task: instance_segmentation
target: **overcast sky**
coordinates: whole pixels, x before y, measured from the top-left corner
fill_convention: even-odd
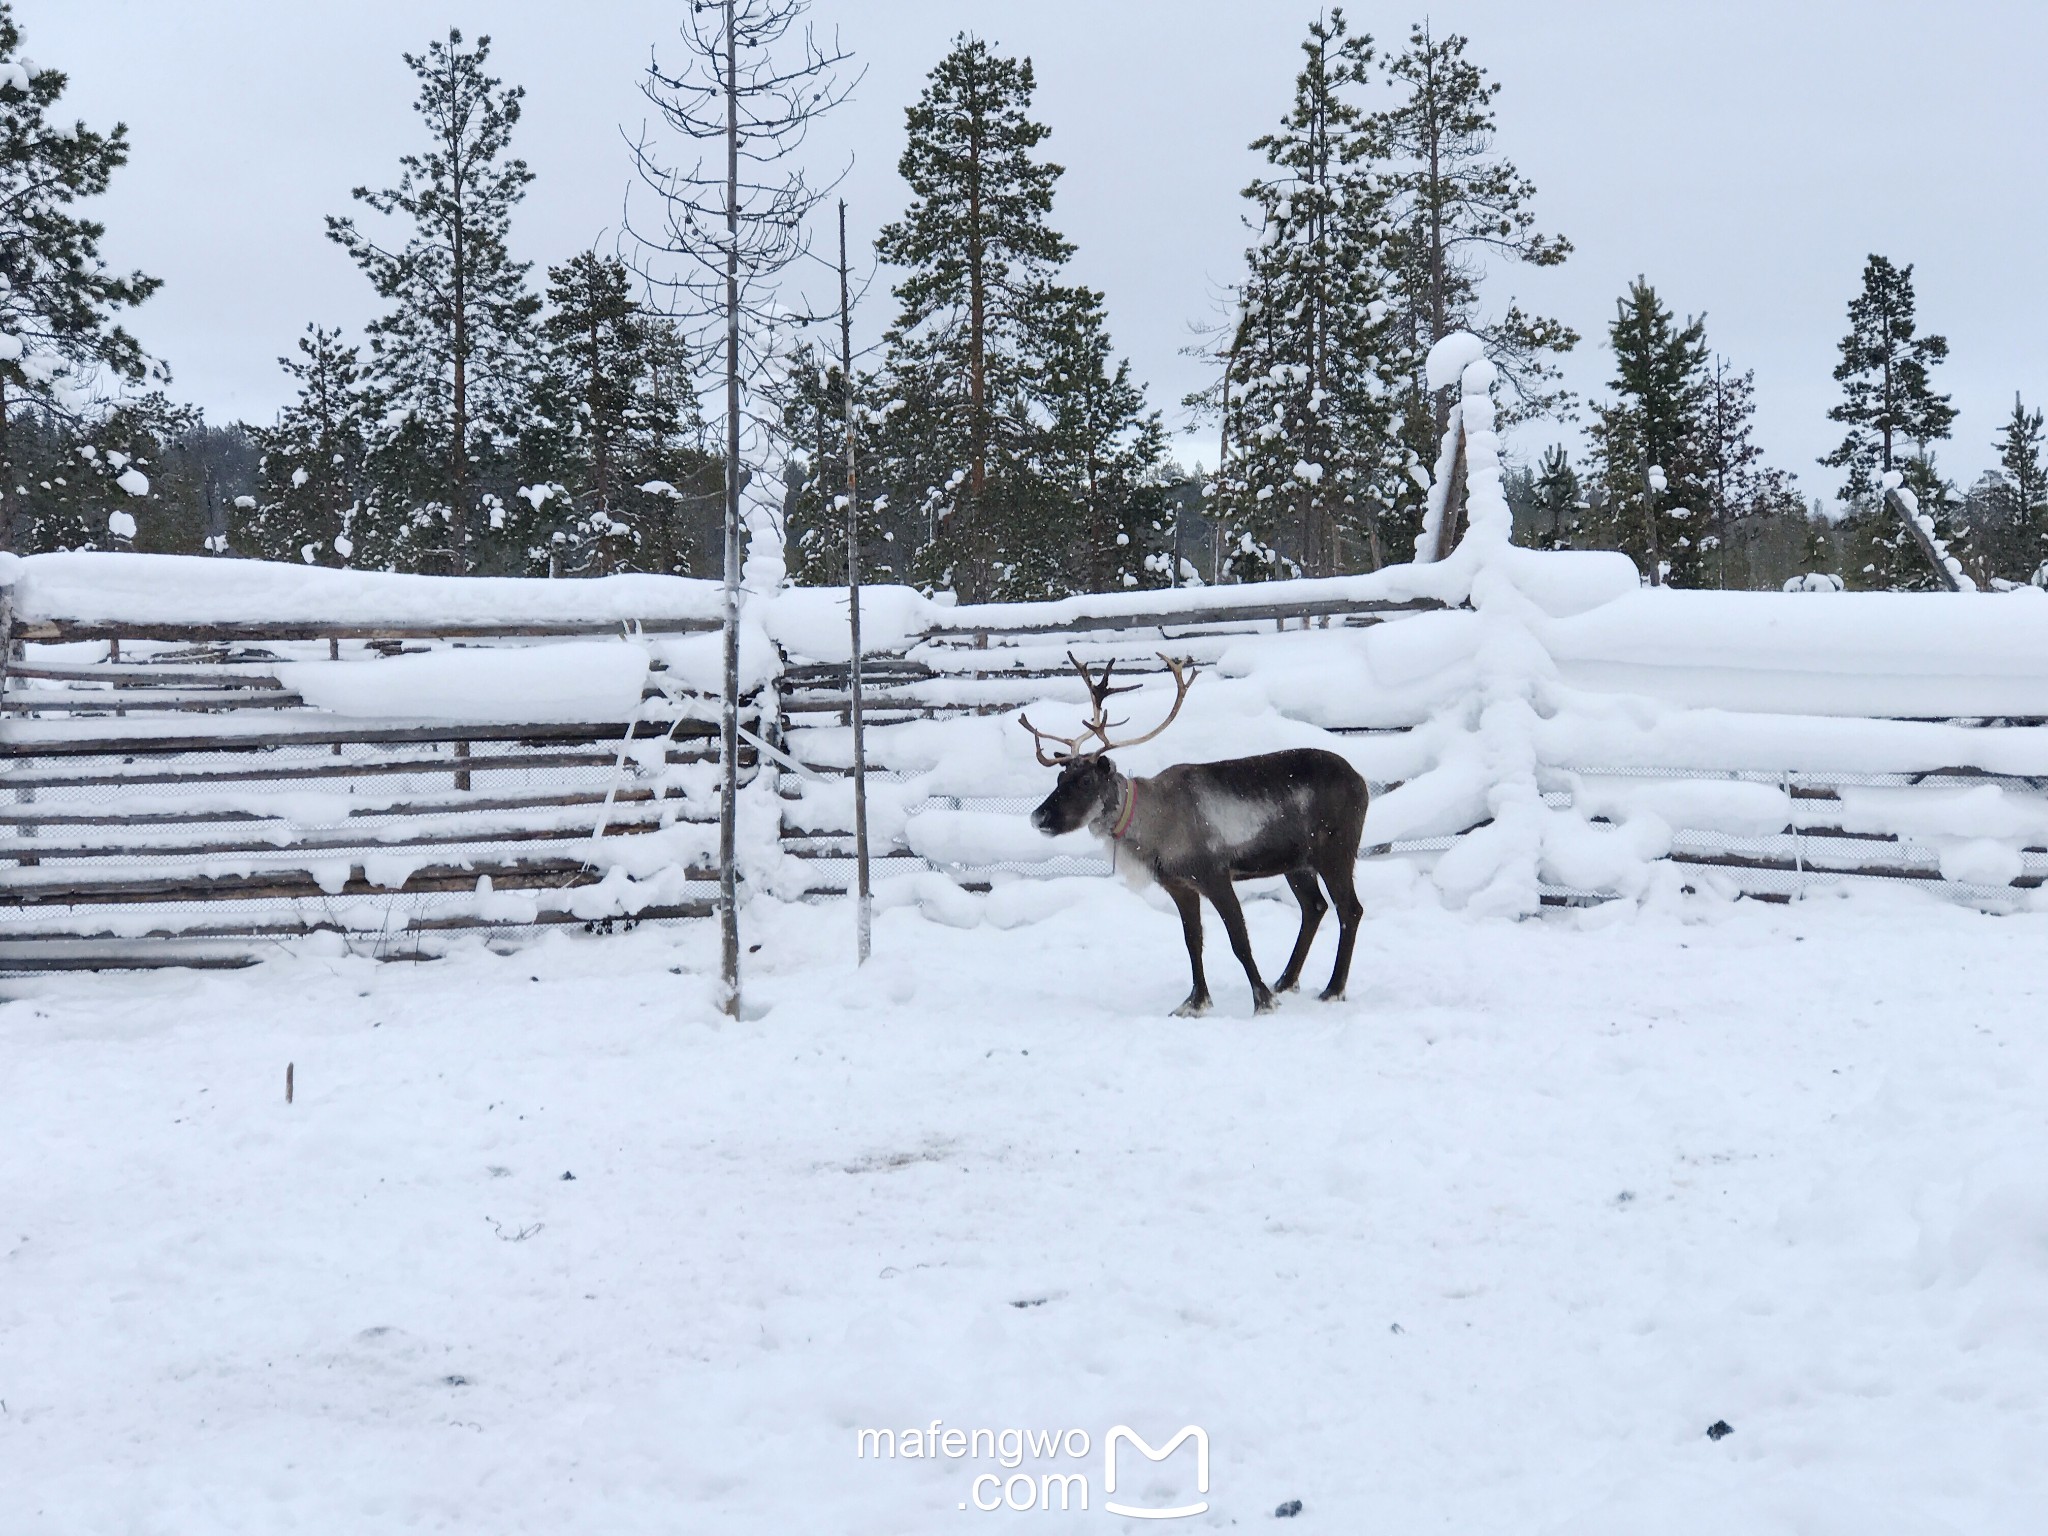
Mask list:
[[[1640,271],[1679,313],[1705,312],[1712,346],[1757,375],[1760,443],[1812,493],[1831,494],[1835,475],[1812,464],[1836,439],[1825,417],[1845,308],[1869,251],[1914,265],[1923,328],[1947,335],[1953,356],[1936,377],[1962,411],[1942,466],[1964,483],[1994,459],[1990,443],[2019,389],[2033,405],[2047,397],[2048,107],[2048,7],[2037,3],[1594,3],[1477,1],[1435,10],[1434,25],[1470,35],[1472,56],[1501,83],[1499,147],[1537,184],[1540,222],[1578,247],[1560,271],[1498,273],[1484,289],[1491,306],[1515,296],[1587,336],[1566,366],[1574,388],[1598,397],[1612,371],[1604,333],[1620,290]],[[355,329],[376,310],[369,284],[323,234],[322,215],[349,211],[352,186],[390,184],[399,155],[415,145],[414,81],[399,57],[453,26],[494,37],[494,71],[529,90],[517,147],[538,175],[514,229],[518,253],[544,266],[617,231],[629,175],[619,129],[643,120],[636,82],[650,50],[671,41],[682,0],[346,0],[14,0],[29,56],[71,74],[66,106],[96,126],[127,121],[135,154],[99,207],[111,260],[166,279],[132,326],[211,417],[268,420],[287,392],[275,361],[309,319]],[[858,95],[812,143],[820,168],[854,157],[845,189],[858,242],[902,209],[903,110],[959,29],[1035,60],[1048,154],[1064,167],[1054,222],[1078,247],[1074,274],[1106,292],[1114,336],[1177,430],[1181,395],[1204,380],[1179,350],[1238,271],[1244,243],[1239,192],[1257,166],[1246,146],[1285,111],[1311,5],[1254,0],[817,0],[815,14],[868,68]],[[1398,45],[1419,10],[1366,3],[1349,9],[1354,28]],[[1514,446],[1531,456],[1568,429],[1537,423]],[[860,325],[870,340],[889,318],[879,287]]]

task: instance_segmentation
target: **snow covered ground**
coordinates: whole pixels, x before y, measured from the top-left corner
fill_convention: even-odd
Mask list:
[[[1347,1004],[1296,998],[1258,1021],[1212,922],[1213,1016],[1169,1019],[1186,986],[1177,924],[1114,881],[1051,881],[993,897],[970,928],[885,910],[873,964],[856,975],[844,908],[758,906],[750,915],[753,1019],[723,1024],[711,1009],[709,924],[405,967],[299,956],[246,972],[18,983],[0,1017],[0,1527],[10,1532],[849,1532],[1249,1528],[1298,1498],[1300,1531],[1837,1534],[2034,1532],[2048,1500],[2048,1077],[2040,915],[1994,918],[1883,890],[1780,909],[1711,903],[1475,921],[1378,873]],[[1207,1430],[1214,1464],[1206,1514],[1172,1522],[1104,1513],[1102,1437],[1118,1423],[1159,1444],[1187,1423]],[[1086,1431],[1088,1457],[859,1458],[858,1430],[928,1428]],[[978,1474],[1086,1476],[1089,1511],[978,1514]],[[1127,1453],[1117,1499],[1158,1506],[1189,1495],[1188,1448],[1156,1467]],[[1248,912],[1269,975],[1286,951],[1293,909],[1261,899]],[[1335,939],[1327,924],[1306,978],[1319,986]]]

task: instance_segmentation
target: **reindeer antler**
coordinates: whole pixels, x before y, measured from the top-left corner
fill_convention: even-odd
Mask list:
[[[1176,689],[1176,697],[1169,712],[1159,725],[1143,735],[1118,742],[1111,742],[1105,729],[1091,724],[1090,728],[1103,742],[1102,752],[1122,748],[1147,742],[1159,736],[1177,717],[1196,674],[1183,670],[1192,667],[1192,658],[1177,661],[1160,653],[1160,658],[1172,674]],[[1128,722],[1115,722],[1120,725]]]
[[[1099,682],[1092,676],[1087,667],[1070,651],[1067,658],[1080,675],[1091,696],[1091,716],[1084,729],[1083,735],[1093,734],[1104,742],[1101,752],[1109,750],[1109,741],[1105,731],[1112,726],[1106,717],[1107,700],[1114,695],[1138,690],[1140,684],[1127,684],[1120,687],[1111,686],[1115,662],[1113,658],[1105,663],[1104,671]],[[1114,722],[1118,726],[1128,722]]]
[[[1034,749],[1042,766],[1060,766],[1081,757],[1099,756],[1111,750],[1148,741],[1162,733],[1176,719],[1195,674],[1183,671],[1192,665],[1191,658],[1178,661],[1160,654],[1176,684],[1176,698],[1166,718],[1149,733],[1123,742],[1112,742],[1108,732],[1129,722],[1107,719],[1107,701],[1111,696],[1137,690],[1141,684],[1112,685],[1114,660],[1107,662],[1099,680],[1069,651],[1068,658],[1082,678],[1091,698],[1091,716],[1078,736],[1063,738],[1039,730],[1020,714],[1020,724],[1034,736]],[[1084,753],[1080,744],[1092,734],[1102,745]],[[1044,743],[1055,742],[1065,749],[1048,757]]]
[[[1063,738],[1041,731],[1029,722],[1028,717],[1020,715],[1019,723],[1035,737],[1034,748],[1039,763],[1044,766],[1060,766],[1084,754],[1080,750],[1080,742],[1089,734],[1085,730],[1078,736],[1071,738]],[[1065,750],[1049,756],[1045,749],[1044,743],[1049,741],[1059,743]]]

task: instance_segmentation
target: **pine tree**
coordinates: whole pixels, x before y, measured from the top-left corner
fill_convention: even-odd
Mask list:
[[[1589,433],[1606,492],[1618,509],[1624,548],[1646,566],[1662,565],[1661,578],[1679,586],[1697,585],[1708,492],[1697,456],[1710,389],[1703,315],[1681,325],[1640,275],[1618,305],[1609,333],[1618,368],[1611,385],[1619,398],[1596,408],[1596,423]],[[1643,516],[1645,495],[1655,496],[1654,532]],[[1651,493],[1645,479],[1663,482]]]
[[[1576,548],[1582,524],[1581,493],[1579,478],[1563,445],[1556,444],[1546,451],[1539,463],[1533,482],[1533,497],[1539,523],[1531,546],[1539,549],[1562,550]]]
[[[1504,416],[1509,421],[1557,411],[1566,403],[1552,356],[1576,346],[1578,334],[1558,321],[1529,314],[1512,300],[1497,320],[1483,317],[1478,290],[1488,261],[1547,267],[1561,264],[1573,250],[1567,239],[1537,232],[1532,208],[1536,188],[1509,161],[1495,153],[1495,100],[1501,88],[1465,57],[1468,39],[1454,34],[1437,40],[1426,22],[1413,28],[1407,49],[1387,63],[1389,82],[1405,96],[1376,120],[1386,164],[1390,232],[1387,260],[1404,333],[1410,442],[1430,459],[1448,418],[1449,394],[1431,400],[1422,369],[1430,345],[1454,329],[1468,329],[1481,337],[1517,398]]]
[[[1167,585],[1171,572],[1163,514],[1163,489],[1158,476],[1165,435],[1157,412],[1148,410],[1142,390],[1131,379],[1128,361],[1114,359],[1100,294],[1081,286],[1059,290],[1062,306],[1049,351],[1040,364],[1036,392],[1051,408],[1040,456],[1040,471],[1049,489],[1073,512],[1076,520],[1066,544],[1064,568],[1042,585],[1097,591]]]
[[[2048,557],[2048,471],[2043,462],[2044,416],[2040,409],[2028,413],[2016,391],[2013,412],[1993,445],[1999,450],[1999,478],[2005,515],[2025,541],[2027,568],[2017,572],[2018,579],[2029,579]]]
[[[263,455],[256,504],[245,518],[237,540],[243,553],[267,559],[383,570],[410,563],[408,551],[389,546],[393,533],[406,525],[378,516],[371,472],[372,449],[383,407],[367,376],[357,348],[344,345],[340,332],[310,324],[297,343],[297,356],[278,361],[299,386],[296,399],[281,412],[276,425],[257,434]]]
[[[1840,344],[1841,358],[1833,377],[1844,386],[1844,400],[1829,411],[1829,418],[1850,428],[1841,445],[1819,462],[1849,471],[1842,492],[1845,501],[1862,507],[1877,498],[1881,476],[1894,468],[1900,442],[1926,443],[1947,438],[1956,413],[1946,397],[1933,393],[1928,369],[1947,358],[1948,344],[1943,336],[1918,336],[1911,266],[1896,267],[1886,258],[1872,253],[1864,269],[1862,293],[1847,306],[1851,328]]]
[[[846,583],[844,498],[847,484],[844,419],[846,382],[836,360],[830,359],[815,345],[806,341],[792,358],[782,393],[781,430],[788,451],[784,499],[785,557],[793,580],[800,585],[838,586]],[[864,580],[872,577],[872,567],[863,559]],[[864,380],[857,380],[853,387],[865,396]]]
[[[531,566],[558,574],[602,574],[623,570],[670,570],[688,561],[690,538],[664,530],[682,484],[711,473],[694,389],[676,387],[676,375],[689,376],[690,361],[681,331],[666,317],[651,313],[633,292],[632,274],[621,259],[586,251],[549,270],[548,315],[541,329],[546,350],[520,445],[523,510],[514,506],[510,538],[527,549]]]
[[[19,56],[21,34],[8,0],[0,0],[0,550],[42,547],[35,513],[20,506],[28,477],[17,463],[11,434],[16,413],[29,406],[76,421],[91,403],[89,385],[99,369],[128,381],[142,380],[153,368],[136,340],[111,319],[116,311],[142,303],[161,285],[139,272],[122,275],[108,271],[98,249],[105,227],[71,212],[74,203],[105,193],[113,173],[127,162],[128,144],[125,124],[102,132],[51,116],[67,85],[67,76]]]
[[[1269,573],[1244,570],[1245,534],[1255,550],[1284,549],[1290,565],[1313,577],[1342,570],[1344,542],[1356,543],[1373,569],[1413,538],[1421,487],[1405,470],[1417,460],[1400,446],[1397,431],[1402,373],[1379,255],[1383,206],[1370,166],[1371,124],[1354,97],[1371,83],[1372,40],[1350,34],[1341,8],[1310,26],[1292,107],[1278,131],[1253,141],[1271,169],[1243,192],[1258,210],[1239,320],[1228,354],[1238,389],[1225,400],[1225,436],[1236,450],[1217,475],[1219,514],[1241,536],[1232,566],[1240,575]]]
[[[1707,371],[1693,454],[1704,492],[1705,525],[1701,539],[1703,566],[1718,587],[1727,587],[1734,558],[1732,543],[1750,519],[1792,515],[1803,521],[1806,515],[1804,498],[1794,489],[1792,476],[1762,464],[1762,450],[1753,440],[1755,405],[1753,369],[1736,372],[1726,359],[1716,355]]]
[[[461,575],[478,566],[476,515],[491,508],[478,471],[494,468],[515,428],[527,385],[527,338],[540,301],[525,286],[528,264],[512,261],[507,244],[511,212],[534,177],[523,160],[506,157],[524,93],[485,73],[491,42],[487,36],[465,51],[461,32],[451,29],[445,42],[431,42],[425,54],[403,56],[421,84],[414,106],[429,134],[429,149],[402,157],[399,184],[380,193],[358,186],[352,196],[378,213],[407,220],[402,246],[389,250],[359,230],[352,218],[328,218],[328,236],[346,249],[393,308],[368,327],[374,368],[403,421],[392,447],[421,455],[405,490],[421,489],[445,512],[448,568]]]
[[[127,396],[84,414],[24,413],[14,424],[14,462],[24,547],[35,550],[136,549],[154,552],[181,552],[198,546],[193,517],[197,486],[168,479],[159,465],[169,449],[201,427],[198,410],[171,402],[160,389]]]
[[[1067,564],[1073,510],[1042,474],[1045,419],[1058,415],[1060,382],[1036,365],[1058,353],[1075,298],[1056,279],[1072,248],[1049,224],[1053,190],[1062,168],[1033,154],[1049,131],[1028,115],[1036,82],[1030,61],[998,57],[982,41],[962,34],[908,112],[909,145],[898,166],[914,197],[903,218],[885,227],[877,244],[882,257],[905,271],[893,290],[901,309],[887,336],[882,388],[893,404],[876,442],[876,475],[929,544],[920,557],[925,579],[955,587],[965,599],[1040,595]]]

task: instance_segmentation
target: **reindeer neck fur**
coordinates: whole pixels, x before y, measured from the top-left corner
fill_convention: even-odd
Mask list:
[[[1156,877],[1148,823],[1155,819],[1142,789],[1150,781],[1128,777],[1112,767],[1111,784],[1092,812],[1087,824],[1091,832],[1108,844],[1113,868],[1133,884],[1144,885]]]

